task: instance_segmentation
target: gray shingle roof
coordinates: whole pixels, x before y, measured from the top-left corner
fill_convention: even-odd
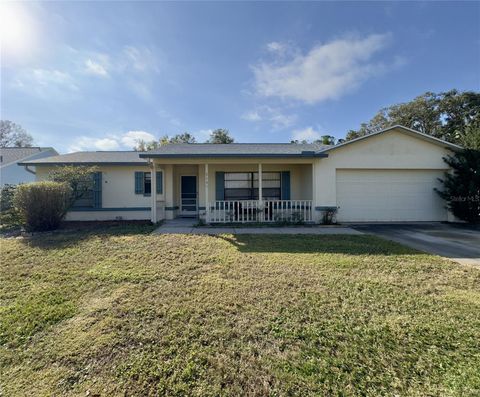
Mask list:
[[[139,152],[131,151],[94,151],[92,152],[77,152],[34,160],[23,162],[19,164],[40,165],[67,165],[71,164],[90,165],[100,164],[121,165],[143,165],[147,164],[147,160],[139,157]]]
[[[232,144],[170,144],[151,151],[141,153],[140,157],[146,158],[155,157],[254,157],[306,157],[325,156],[317,152],[327,149],[329,145],[309,144],[273,143],[234,143]]]
[[[39,153],[47,151],[54,151],[54,149],[49,147],[4,147],[0,149],[0,154],[1,158],[0,165],[1,166],[7,165],[27,158]]]
[[[142,165],[147,164],[148,158],[155,157],[179,158],[197,157],[308,157],[327,156],[318,152],[329,148],[329,146],[316,144],[292,144],[288,143],[278,144],[274,143],[260,144],[239,144],[171,144],[163,146],[158,149],[147,152],[123,151],[106,151],[78,152],[55,156],[34,160],[21,162],[20,165],[26,164],[33,165],[67,165],[71,164],[90,165],[100,164],[121,165]]]

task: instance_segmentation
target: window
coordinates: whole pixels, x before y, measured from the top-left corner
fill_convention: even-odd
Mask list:
[[[88,180],[78,181],[74,189],[74,200],[73,207],[79,208],[80,207],[93,207],[93,201],[94,197],[93,188],[93,180],[89,178]]]
[[[74,199],[72,207],[75,208],[101,208],[102,204],[102,172],[94,172],[91,176],[87,177],[83,180],[78,180],[72,187],[73,189]]]
[[[151,173],[149,172],[145,172],[144,174],[144,178],[143,185],[144,183],[143,191],[145,195],[150,195],[151,193]]]
[[[147,172],[137,171],[135,174],[135,194],[143,194],[147,196],[152,194],[152,179],[151,172]],[[163,194],[163,173],[160,171],[156,171],[156,194]]]
[[[259,198],[258,189],[259,188],[258,173],[254,172],[247,172],[243,173],[237,172],[232,173],[225,173],[224,179],[225,183],[224,188],[224,194],[225,200],[256,200]],[[281,172],[264,172],[262,176],[263,189],[262,194],[263,198],[267,200],[280,200],[281,196]]]

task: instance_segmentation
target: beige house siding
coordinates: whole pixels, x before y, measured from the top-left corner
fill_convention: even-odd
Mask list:
[[[370,170],[374,172],[378,170],[435,170],[441,172],[447,171],[448,167],[442,158],[453,153],[447,148],[430,142],[416,136],[412,136],[399,130],[394,130],[367,138],[330,151],[329,158],[317,159],[315,163],[315,174],[316,178],[315,201],[319,206],[338,206],[336,183],[338,170]]]
[[[80,211],[72,211],[68,212],[65,219],[68,221],[97,221],[120,220],[151,220],[151,213],[150,209],[145,211]]]
[[[150,171],[150,166],[99,166],[102,176],[102,207],[108,210],[102,211],[70,212],[67,219],[114,219],[120,216],[124,219],[148,219],[152,216],[153,220],[170,219],[178,216],[181,203],[181,175],[197,175],[197,185],[199,214],[204,216],[206,204],[206,189],[205,166],[208,163],[208,201],[213,202],[216,198],[216,172],[257,172],[261,162],[263,172],[276,171],[290,171],[291,200],[313,200],[313,206],[320,209],[313,214],[316,221],[321,219],[321,207],[338,206],[337,187],[338,174],[347,170],[363,170],[362,176],[371,172],[372,178],[387,170],[402,172],[411,171],[432,171],[431,175],[440,175],[448,169],[442,158],[452,153],[445,145],[434,143],[421,136],[409,133],[401,129],[392,130],[328,150],[328,158],[213,158],[153,158],[156,170],[163,172],[163,193],[152,197],[135,194],[135,171]],[[37,180],[46,179],[52,166],[37,166]],[[138,211],[139,208],[150,208],[155,198],[156,211]],[[107,209],[120,209],[115,211]]]
[[[328,158],[317,159],[315,163],[315,172],[317,183],[315,199],[319,205],[336,206],[336,169],[402,169],[447,170],[448,168],[442,158],[452,153],[446,148],[431,143],[419,138],[408,135],[399,131],[393,131],[371,137],[331,151]]]
[[[102,209],[118,209],[117,211],[109,210],[100,211],[96,210],[90,211],[71,211],[67,214],[66,219],[79,221],[84,220],[111,220],[121,218],[127,220],[146,220],[150,219],[151,197],[140,194],[135,194],[135,171],[150,172],[149,166],[98,166],[98,170],[102,173]],[[36,172],[36,180],[47,180],[50,172],[54,166],[48,165],[38,165]],[[148,210],[138,211],[128,211],[128,208],[148,208]],[[158,201],[162,203],[164,194],[156,196]]]

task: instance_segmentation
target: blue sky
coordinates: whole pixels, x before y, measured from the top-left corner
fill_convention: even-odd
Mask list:
[[[147,139],[189,131],[203,142],[213,128],[228,128],[238,142],[287,142],[293,138],[312,139],[325,134],[344,137],[347,131],[370,119],[380,107],[408,100],[426,91],[437,92],[450,89],[480,90],[480,2],[315,2],[210,3],[108,2],[34,2],[29,3],[2,3],[1,117],[19,123],[31,133],[37,145],[52,146],[61,151],[130,149],[138,138]]]

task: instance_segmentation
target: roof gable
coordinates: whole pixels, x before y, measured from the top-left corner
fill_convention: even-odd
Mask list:
[[[353,139],[345,142],[328,148],[322,151],[325,152],[329,152],[333,150],[365,140],[369,138],[381,135],[389,132],[396,131],[427,141],[433,144],[445,147],[451,150],[459,150],[463,148],[458,145],[449,142],[420,132],[400,125],[396,125],[355,139]]]

